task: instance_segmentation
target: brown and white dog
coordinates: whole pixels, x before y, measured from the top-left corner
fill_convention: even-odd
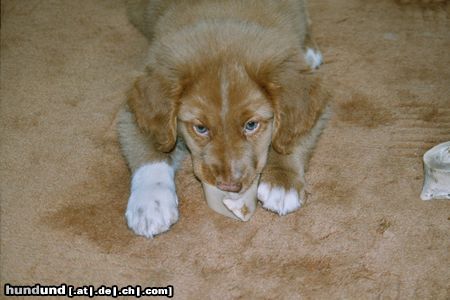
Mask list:
[[[321,64],[322,58],[309,33],[309,20],[303,0],[152,0],[132,2],[129,10],[131,21],[150,39],[150,50],[144,74],[137,78],[130,92],[126,106],[120,116],[118,130],[123,152],[133,173],[126,217],[129,227],[137,234],[150,237],[168,230],[178,219],[178,202],[173,177],[184,152],[191,153],[194,173],[199,180],[227,192],[244,193],[259,177],[258,198],[264,207],[281,215],[297,210],[304,201],[305,167],[310,153],[325,123],[327,116],[326,97],[315,74],[310,71]]]

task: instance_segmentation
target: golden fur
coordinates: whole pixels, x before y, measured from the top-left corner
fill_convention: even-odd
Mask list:
[[[143,164],[162,161],[174,164],[186,145],[192,157],[195,175],[202,181],[233,192],[245,191],[258,175],[262,174],[261,181],[288,189],[294,188],[301,195],[304,183],[304,169],[308,156],[324,124],[323,115],[327,98],[320,85],[319,79],[310,70],[304,59],[305,49],[315,45],[309,33],[309,23],[303,0],[272,1],[256,0],[203,1],[199,0],[184,1],[164,0],[160,1],[140,1],[132,3],[129,10],[131,21],[149,38],[151,43],[145,73],[137,79],[130,92],[127,105],[122,114],[118,129],[124,153],[133,171]],[[254,132],[247,132],[245,128],[249,122],[257,122],[258,126]],[[195,128],[206,129],[206,134],[199,133]]]

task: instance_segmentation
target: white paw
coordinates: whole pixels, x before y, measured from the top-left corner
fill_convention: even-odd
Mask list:
[[[281,215],[285,215],[296,210],[302,206],[303,202],[303,198],[295,189],[291,189],[287,191],[283,188],[277,186],[273,187],[269,184],[263,182],[258,185],[258,198],[262,203],[264,208],[275,212]]]
[[[126,214],[127,224],[136,234],[151,238],[156,235],[166,231],[178,220],[178,211],[177,204],[178,202],[175,190],[165,187],[154,186],[143,189],[139,189],[132,192],[128,204]]]
[[[166,231],[178,220],[178,200],[173,179],[173,171],[170,166],[164,163],[157,163],[143,166],[133,175],[131,192],[125,216],[129,227],[137,234],[149,238]]]
[[[305,55],[304,56],[307,63],[312,69],[317,69],[323,62],[323,60],[321,52],[319,50],[311,49],[313,48],[308,48]]]

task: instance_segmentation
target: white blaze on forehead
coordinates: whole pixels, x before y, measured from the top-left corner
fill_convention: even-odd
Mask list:
[[[220,74],[220,85],[221,105],[221,117],[223,121],[224,121],[229,110],[229,83],[226,72],[223,68]]]

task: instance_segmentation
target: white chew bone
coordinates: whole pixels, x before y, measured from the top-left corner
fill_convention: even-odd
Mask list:
[[[225,192],[215,187],[205,183],[203,183],[203,187],[207,203],[209,207],[218,213],[231,218],[243,221],[247,221],[254,215],[257,205],[257,195],[256,197],[258,179],[256,179],[250,188],[242,194]]]
[[[249,212],[248,208],[244,202],[243,198],[235,200],[231,199],[223,199],[223,201],[224,205],[240,219],[244,221],[248,220],[250,215]]]
[[[441,199],[450,199],[450,141],[438,145],[426,152],[423,158],[424,162],[424,182],[422,192],[420,196],[422,200]]]

